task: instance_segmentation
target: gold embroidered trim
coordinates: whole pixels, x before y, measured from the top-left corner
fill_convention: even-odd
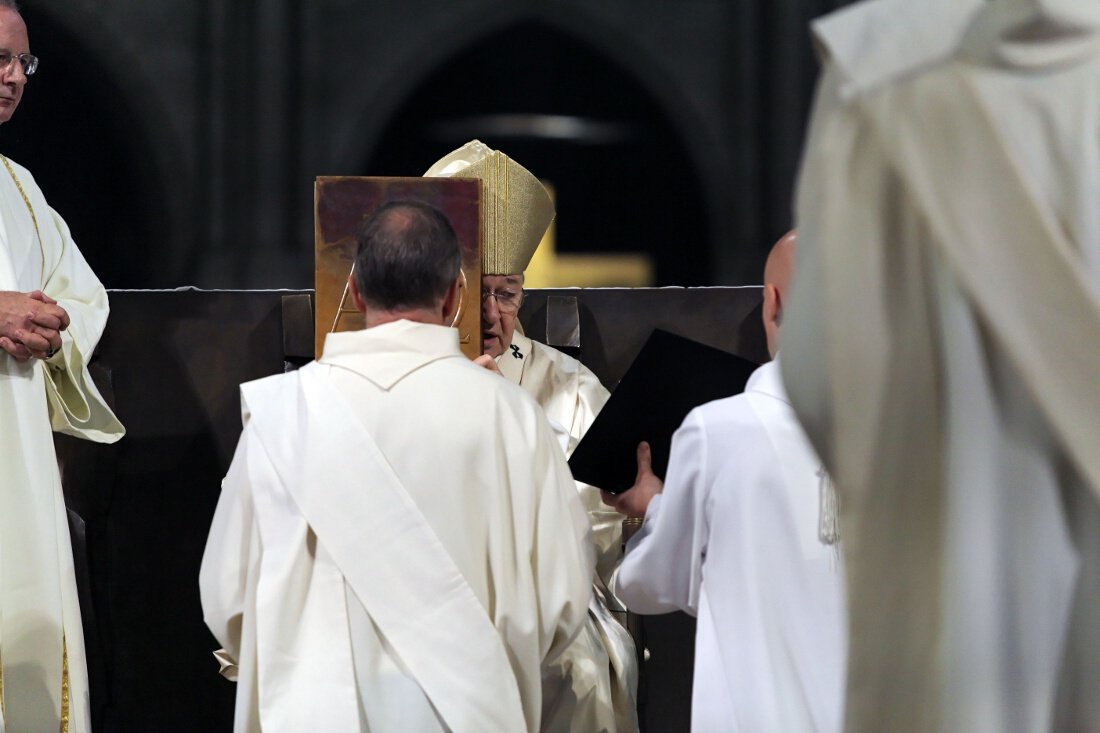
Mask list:
[[[500,154],[497,175],[498,180],[503,184],[503,196],[497,216],[498,223],[497,242],[506,241],[512,234],[510,217],[511,213],[511,192],[510,188],[511,178],[507,156]]]
[[[33,208],[14,170],[6,156],[0,155],[0,159],[14,182],[30,214],[38,241],[40,250],[41,260],[40,285],[45,287],[46,271],[46,258],[44,248],[36,216]]]
[[[493,198],[493,241],[497,243],[498,249],[509,244],[503,240],[504,235],[501,230],[502,224],[507,211],[506,205],[508,194],[507,185],[508,181],[507,170],[504,164],[505,155],[499,154],[492,158],[493,168],[489,179],[494,186],[499,186],[502,196]],[[503,199],[504,207],[501,199]]]
[[[70,688],[69,665],[67,650],[67,641],[63,635],[63,671],[61,693],[61,708],[60,733],[69,733],[70,703]]]

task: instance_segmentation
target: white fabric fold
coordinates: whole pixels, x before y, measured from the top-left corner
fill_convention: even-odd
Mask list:
[[[369,435],[351,413],[342,397],[310,367],[299,371],[300,388],[291,392],[289,379],[281,384],[284,393],[249,402],[253,421],[286,488],[337,567],[387,641],[413,675],[445,723],[455,733],[520,730],[526,727],[516,682],[502,644],[483,607]],[[355,682],[350,666],[337,670],[320,663],[301,667],[302,684],[319,684],[316,673],[333,674],[333,684],[349,688],[353,702]],[[368,491],[346,476],[368,477]],[[288,731],[298,730],[281,715],[278,724]],[[294,420],[300,429],[290,433],[281,427]]]
[[[63,649],[67,649],[69,665],[69,731],[83,733],[90,727],[87,677],[81,621],[66,511],[51,431],[105,443],[117,441],[125,431],[96,388],[86,367],[105,325],[109,310],[106,292],[78,250],[63,219],[51,209],[28,170],[9,160],[10,170],[0,167],[0,290],[28,293],[39,289],[59,303],[72,320],[62,337],[62,350],[47,362],[36,360],[23,363],[0,351],[0,648],[7,729],[14,731],[56,730],[60,727]]]

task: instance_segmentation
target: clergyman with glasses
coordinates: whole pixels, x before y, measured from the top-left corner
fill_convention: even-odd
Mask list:
[[[518,313],[523,297],[524,272],[555,214],[552,200],[539,180],[519,163],[475,139],[436,162],[425,175],[431,177],[471,177],[481,179],[484,235],[482,245],[482,353],[493,358],[502,376],[529,391],[564,438],[566,455],[570,455],[610,396],[596,375],[574,358],[524,335],[518,325]],[[624,733],[637,730],[636,700],[637,666],[633,640],[610,612],[625,610],[607,589],[607,582],[622,559],[621,540],[622,515],[602,503],[599,489],[579,482],[577,487],[592,523],[597,559],[597,573],[587,624],[550,672],[560,675],[558,698],[546,688],[542,731],[601,731]]]
[[[52,437],[52,430],[99,442],[115,442],[124,430],[95,388],[86,367],[109,314],[106,292],[73,242],[67,225],[48,204],[28,170],[0,155],[0,492],[0,730],[86,733],[90,730],[88,685],[81,620],[65,506]],[[37,70],[38,59],[31,54],[26,26],[13,0],[0,0],[0,124],[12,119],[29,77]]]

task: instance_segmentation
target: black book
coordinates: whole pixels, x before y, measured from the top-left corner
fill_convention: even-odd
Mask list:
[[[748,378],[758,365],[725,351],[659,329],[654,330],[568,461],[575,479],[614,493],[625,491],[633,485],[636,474],[636,447],[642,440],[649,442],[652,449],[652,469],[657,476],[663,479],[667,470],[673,434],[692,409],[707,402],[743,392]]]

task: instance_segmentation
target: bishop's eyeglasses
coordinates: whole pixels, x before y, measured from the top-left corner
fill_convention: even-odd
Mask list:
[[[5,70],[9,68],[13,61],[17,60],[22,68],[24,75],[28,77],[33,75],[37,69],[39,62],[38,57],[28,53],[13,54],[6,51],[0,51],[0,70]]]
[[[506,314],[513,314],[517,312],[520,306],[522,299],[522,290],[506,289],[499,290],[491,289],[482,289],[481,294],[481,301],[483,306],[488,299],[492,298],[496,300],[497,307],[500,312]]]

